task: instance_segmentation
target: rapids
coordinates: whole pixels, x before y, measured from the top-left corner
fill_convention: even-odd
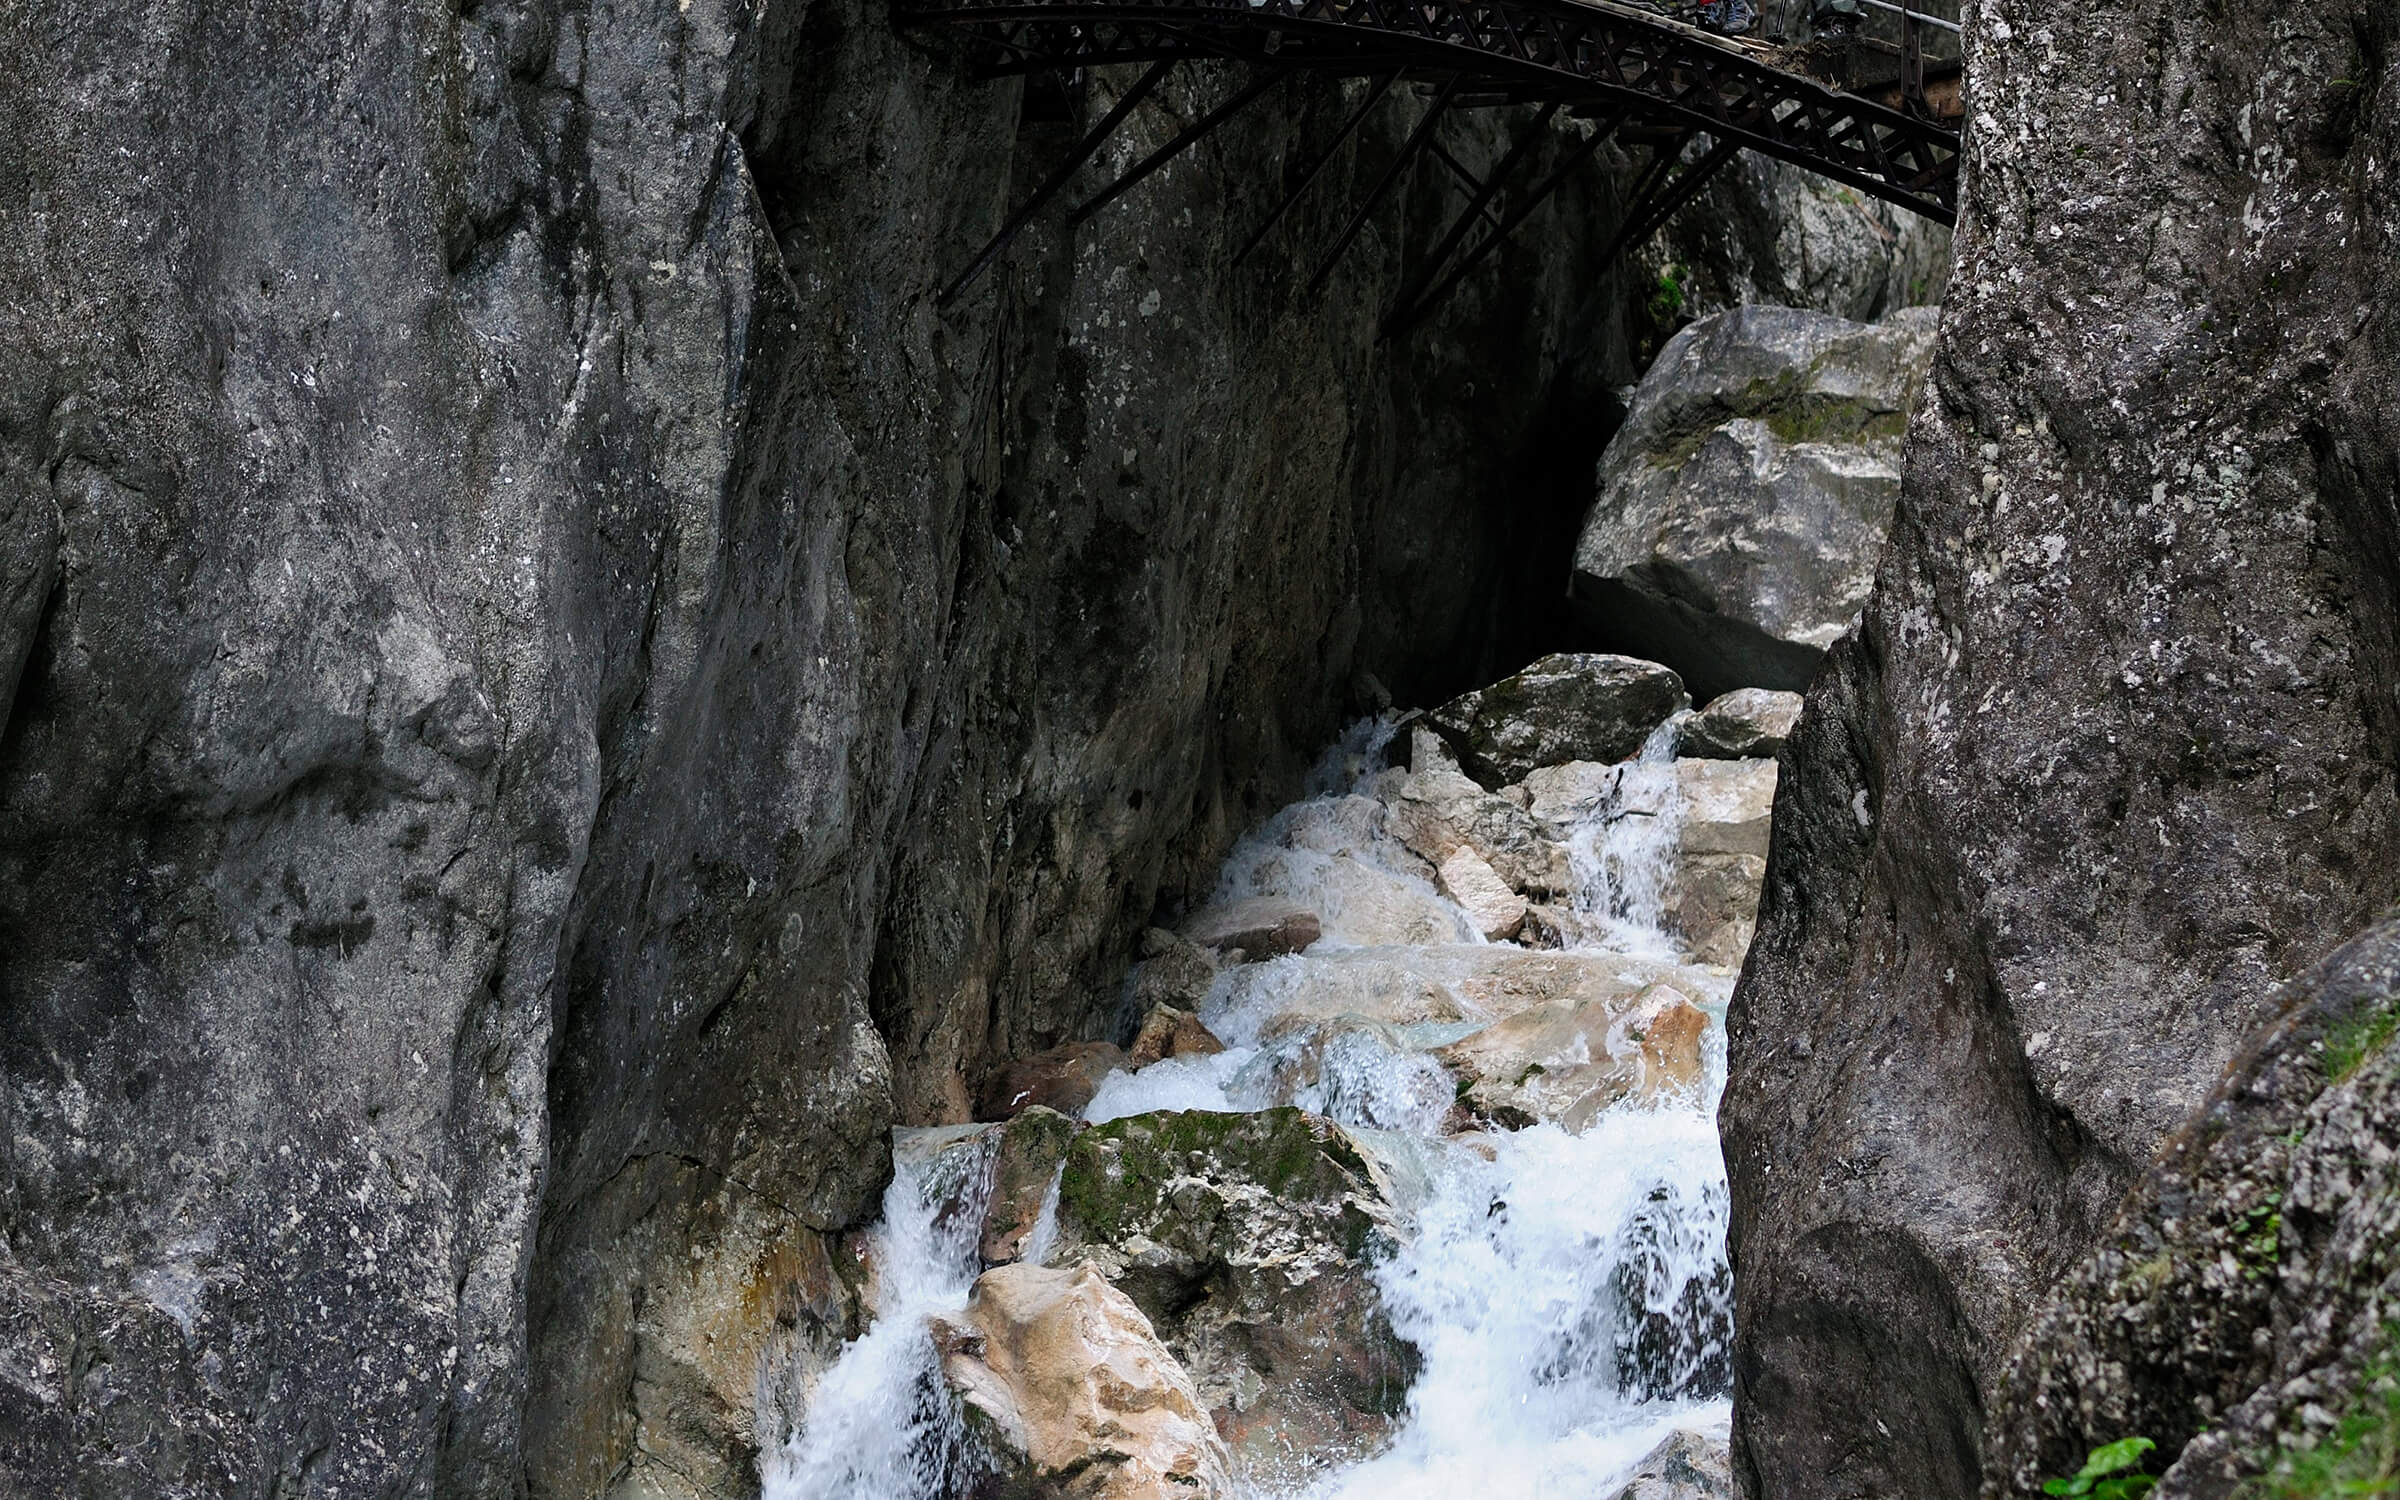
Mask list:
[[[1085,1113],[1094,1122],[1158,1110],[1249,1111],[1287,1102],[1378,1133],[1422,1168],[1405,1245],[1373,1271],[1393,1324],[1424,1360],[1394,1441],[1367,1461],[1332,1468],[1297,1453],[1279,1470],[1241,1474],[1242,1500],[1445,1500],[1466,1492],[1501,1500],[1598,1500],[1677,1427],[1722,1433],[1730,1417],[1727,1190],[1713,1117],[1724,1082],[1723,1007],[1731,976],[1719,972],[1698,998],[1710,1017],[1702,1087],[1677,1097],[1610,1106],[1577,1132],[1549,1123],[1458,1138],[1443,1133],[1455,1089],[1431,1051],[1474,1026],[1418,1026],[1338,1035],[1303,1088],[1290,1089],[1271,1024],[1312,982],[1309,961],[1293,957],[1221,973],[1201,1016],[1228,1050],[1110,1075]],[[977,1269],[973,1231],[943,1224],[934,1204],[955,1199],[959,1184],[928,1180],[925,1153],[902,1150],[875,1239],[877,1320],[818,1378],[797,1431],[764,1459],[766,1500],[950,1500],[962,1458],[923,1316],[962,1307]],[[1669,732],[1660,732],[1571,836],[1576,908],[1599,951],[1652,962],[1682,957],[1660,911],[1677,851],[1678,796]],[[1339,896],[1320,879],[1326,860],[1275,839],[1300,804],[1242,841],[1225,864],[1219,895],[1284,895],[1326,913],[1326,932],[1310,956],[1346,949]],[[1309,786],[1316,802],[1349,794],[1380,766],[1389,724],[1359,724],[1322,761]],[[1377,948],[1369,956],[1444,974],[1459,948],[1479,945],[1462,913],[1455,943]],[[1419,876],[1392,869],[1434,901],[1444,899]]]

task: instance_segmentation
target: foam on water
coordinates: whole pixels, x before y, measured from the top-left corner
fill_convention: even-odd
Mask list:
[[[873,1231],[874,1321],[802,1394],[799,1430],[761,1455],[762,1500],[939,1500],[953,1493],[967,1466],[962,1419],[944,1387],[927,1317],[961,1309],[980,1266],[977,1248],[984,1205],[989,1199],[991,1161],[988,1135],[983,1149],[947,1153],[898,1151],[880,1222]]]
[[[1729,1418],[1730,1281],[1725,1252],[1727,1193],[1713,1117],[1725,1074],[1721,1028],[1706,1035],[1701,1097],[1610,1108],[1578,1134],[1550,1124],[1462,1139],[1443,1136],[1456,1089],[1429,1051],[1482,1023],[1389,1024],[1341,1013],[1369,968],[1447,987],[1476,948],[1464,915],[1374,833],[1370,808],[1346,800],[1380,769],[1392,722],[1358,723],[1311,773],[1310,795],[1240,841],[1220,875],[1220,896],[1286,896],[1326,916],[1327,938],[1313,953],[1221,973],[1201,1015],[1228,1050],[1108,1076],[1085,1113],[1095,1123],[1156,1110],[1246,1111],[1293,1103],[1361,1130],[1395,1171],[1409,1238],[1374,1274],[1396,1329],[1419,1349],[1423,1364],[1390,1448],[1341,1472],[1249,1477],[1245,1500],[1588,1500],[1611,1493],[1643,1456],[1677,1427],[1722,1432]],[[766,1500],[948,1500],[963,1478],[957,1419],[944,1397],[925,1315],[962,1306],[976,1268],[972,1214],[945,1213],[959,1186],[928,1181],[921,1160],[894,1179],[876,1241],[877,1320],[814,1384],[801,1427],[767,1464]],[[1568,842],[1578,888],[1567,897],[1593,947],[1645,961],[1678,961],[1681,949],[1663,922],[1683,816],[1670,731],[1662,730],[1614,778]],[[1359,951],[1340,930],[1344,899],[1385,890],[1457,914],[1458,934],[1435,946]],[[1037,1261],[1055,1233],[1055,1181],[1031,1248]]]

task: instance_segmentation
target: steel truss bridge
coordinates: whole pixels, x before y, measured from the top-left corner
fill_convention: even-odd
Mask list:
[[[1901,17],[1898,82],[1875,99],[1799,70],[1800,52],[1729,39],[1620,0],[900,0],[895,19],[913,32],[960,35],[978,75],[1073,78],[1098,65],[1148,65],[941,296],[952,303],[1079,171],[1179,62],[1222,59],[1255,65],[1252,78],[1068,215],[1078,224],[1287,80],[1309,73],[1373,79],[1364,99],[1235,256],[1244,259],[1307,192],[1376,105],[1403,81],[1431,91],[1433,101],[1323,254],[1309,285],[1321,284],[1384,198],[1421,156],[1439,160],[1459,179],[1469,201],[1399,294],[1384,323],[1388,333],[1419,320],[1612,138],[1649,155],[1632,185],[1610,259],[1645,241],[1742,148],[1769,155],[1947,224],[1954,219],[1959,142],[1955,81],[1939,106],[1927,97],[1924,37],[1957,26],[1911,7],[1922,0],[1863,0]],[[1437,125],[1455,108],[1533,105],[1539,109],[1487,175],[1472,173],[1436,140]],[[1538,178],[1517,180],[1562,109],[1597,125]]]

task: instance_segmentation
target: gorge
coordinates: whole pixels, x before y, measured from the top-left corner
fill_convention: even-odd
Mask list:
[[[1594,121],[1396,87],[1337,144],[1372,80],[1300,77],[1080,223],[1054,204],[950,307],[938,295],[1143,69],[995,82],[869,0],[200,4],[19,0],[0,19],[0,1082],[0,1495],[684,1500],[1105,1494],[1945,1500],[2037,1494],[2106,1444],[2141,1437],[2161,1499],[2397,1492],[2389,1405],[2400,741],[2400,19],[2383,0],[2226,7],[1973,0],[1956,235],[1786,162],[1737,156],[1650,241],[1611,260],[1643,158],[1611,142],[1419,326],[1385,337],[1390,302],[1516,143],[1537,175],[1587,149]],[[1170,75],[1075,181],[1094,192],[1250,81],[1217,62]],[[1332,143],[1326,172],[1246,261],[1235,252]],[[1386,195],[1368,189],[1416,137],[1441,143]]]

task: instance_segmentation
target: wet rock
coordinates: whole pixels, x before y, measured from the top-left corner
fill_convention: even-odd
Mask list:
[[[1769,846],[1777,769],[1775,761],[1683,759],[1675,764],[1680,798],[1679,849],[1666,898],[1667,915],[1695,961],[1738,968],[1753,941]]]
[[[1379,836],[1370,845],[1354,853],[1348,850],[1332,854],[1272,847],[1252,853],[1240,868],[1241,884],[1253,889],[1305,893],[1306,906],[1320,920],[1320,934],[1353,945],[1440,943],[1462,940],[1466,931],[1457,913],[1441,900],[1432,884],[1436,869],[1396,839]]]
[[[1322,937],[1322,922],[1317,913],[1295,903],[1272,897],[1244,897],[1207,906],[1185,923],[1182,935],[1198,945],[1224,953],[1238,951],[1249,961],[1302,951]]]
[[[1204,1003],[1219,969],[1207,948],[1164,929],[1151,929],[1144,937],[1145,958],[1133,973],[1132,1001],[1135,1013],[1144,1015],[1161,1006],[1194,1012]]]
[[[1442,889],[1466,914],[1469,921],[1487,941],[1502,941],[1515,937],[1524,924],[1528,908],[1526,899],[1514,891],[1473,848],[1461,846],[1442,862],[1439,873]]]
[[[1656,1100],[1690,1092],[1700,1085],[1707,1017],[1686,993],[1660,983],[1630,994],[1542,1004],[1519,1012],[1438,1051],[1436,1055],[1459,1081],[1458,1099],[1475,1116],[1512,1129],[1552,1120],[1578,1131],[1608,1107],[1628,1098]]]
[[[1520,781],[1535,769],[1568,761],[1617,761],[1636,754],[1649,734],[1683,704],[1684,684],[1675,673],[1653,661],[1604,654],[1566,653],[1543,657],[1513,676],[1445,703],[1427,714],[1425,722],[1448,742],[1465,771],[1490,788]]]
[[[962,1318],[935,1326],[944,1374],[962,1406],[970,1431],[993,1462],[998,1493],[1051,1500],[1224,1500],[1232,1494],[1226,1454],[1189,1375],[1159,1340],[1148,1317],[1088,1262],[1066,1270],[1013,1264],[987,1271],[976,1282]]]
[[[1006,1120],[1027,1107],[1040,1106],[1070,1117],[1079,1116],[1102,1081],[1109,1073],[1127,1065],[1124,1052],[1112,1043],[1089,1041],[1066,1044],[1036,1055],[1008,1063],[990,1079],[980,1097],[978,1112],[984,1120]]]
[[[1235,1013],[1278,1014],[1291,1018],[1355,1015],[1397,1026],[1454,1024],[1474,1018],[1479,1012],[1451,986],[1418,970],[1415,952],[1389,949],[1368,949],[1317,953],[1244,968],[1231,976],[1224,1000]]]
[[[1804,700],[1799,693],[1762,688],[1739,688],[1714,698],[1678,726],[1677,756],[1725,759],[1774,758],[1798,722]]]
[[[1489,791],[1465,774],[1433,765],[1385,785],[1381,790],[1388,799],[1388,829],[1394,838],[1437,869],[1462,847],[1471,848],[1516,891],[1546,893],[1568,889],[1572,878],[1566,851],[1546,837],[1524,808]]]
[[[1390,1173],[1341,1126],[1287,1107],[1252,1114],[1167,1113],[1137,1116],[1093,1127],[1077,1138],[1061,1183],[1059,1256],[1088,1256],[1141,1308],[1190,1374],[1235,1457],[1236,1468],[1274,1468],[1292,1451],[1327,1457],[1364,1452],[1380,1442],[1401,1410],[1416,1367],[1415,1351],[1390,1329],[1369,1269],[1397,1243]]]
[[[1149,1010],[1128,1054],[1127,1065],[1135,1071],[1166,1058],[1215,1054],[1224,1051],[1224,1045],[1194,1013],[1161,1004]]]
[[[1792,308],[1745,306],[1696,322],[1675,336],[1650,368],[1599,467],[1599,495],[1577,544],[1573,585],[1579,608],[1613,643],[1676,668],[1696,696],[1709,698],[1742,686],[1802,690],[1865,600],[1898,490],[1900,437],[1932,351],[1932,311],[1907,310],[1876,326]]]
[[[1068,1148],[1082,1127],[1081,1121],[1043,1105],[1027,1105],[998,1127],[989,1165],[990,1189],[979,1238],[979,1258],[989,1267],[1022,1257],[1040,1220]]]
[[[1678,1431],[1659,1443],[1638,1465],[1632,1478],[1611,1500],[1731,1500],[1735,1494],[1728,1445],[1723,1439],[1689,1431]]]

